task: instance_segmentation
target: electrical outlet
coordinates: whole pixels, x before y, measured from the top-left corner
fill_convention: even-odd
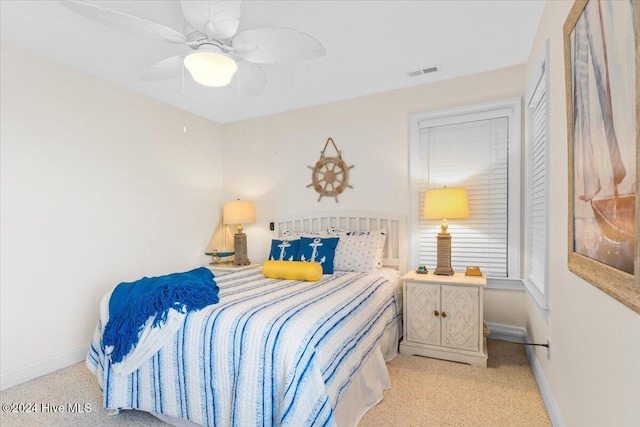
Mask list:
[[[274,231],[275,230],[275,226],[274,222],[270,222],[269,227],[271,231]]]
[[[547,359],[550,360],[551,354],[551,342],[549,338],[547,338]]]

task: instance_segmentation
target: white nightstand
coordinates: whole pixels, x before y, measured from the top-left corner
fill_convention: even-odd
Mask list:
[[[486,368],[488,356],[486,345],[486,337],[483,325],[483,289],[486,284],[486,276],[467,276],[463,273],[456,273],[452,276],[439,276],[432,273],[420,274],[413,271],[403,275],[403,291],[404,335],[400,345],[400,353],[418,355],[466,363],[476,366]]]
[[[236,266],[231,263],[224,263],[220,264],[208,264],[204,266],[215,272],[230,272],[244,270],[248,269],[261,267],[262,264],[253,264],[238,266]]]

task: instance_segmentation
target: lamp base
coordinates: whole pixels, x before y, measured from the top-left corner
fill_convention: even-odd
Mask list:
[[[234,265],[237,266],[249,265],[250,263],[247,253],[247,238],[245,233],[239,234],[234,234],[234,248],[235,250]]]
[[[450,266],[449,268],[443,267],[438,266],[434,271],[434,275],[443,275],[450,276],[454,275],[454,271]]]
[[[451,266],[451,235],[448,233],[438,233],[437,240],[437,266],[434,272],[435,275],[443,275],[450,276],[454,274],[454,271]]]

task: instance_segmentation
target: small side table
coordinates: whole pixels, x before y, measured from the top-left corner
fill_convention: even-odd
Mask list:
[[[223,263],[219,264],[208,264],[204,266],[215,272],[231,272],[238,271],[260,267],[263,264],[251,264],[247,265],[237,266],[232,263]]]
[[[412,271],[403,276],[403,296],[404,330],[403,339],[400,344],[400,353],[418,355],[466,363],[479,367],[486,368],[488,356],[486,344],[486,336],[489,332],[484,330],[483,313],[483,289],[486,284],[486,276],[467,276],[463,273],[456,273],[452,276],[435,275],[431,272],[422,275]]]

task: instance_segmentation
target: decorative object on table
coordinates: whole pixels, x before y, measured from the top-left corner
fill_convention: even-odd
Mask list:
[[[212,257],[211,265],[229,264],[233,262],[233,255],[235,254],[234,247],[234,240],[228,225],[224,224],[224,220],[222,217],[214,232],[206,249],[205,254]]]
[[[640,109],[640,26],[632,24],[640,22],[640,5],[636,2],[605,2],[590,0],[578,0],[574,4],[564,25],[565,70],[569,161],[569,222],[568,226],[569,242],[569,269],[640,314],[640,249],[637,244],[640,231],[640,216],[637,211],[639,192],[637,182],[640,165],[640,126],[637,122]]]
[[[319,194],[318,203],[324,197],[334,197],[337,204],[338,202],[338,196],[347,188],[353,188],[349,183],[349,171],[354,165],[348,166],[342,158],[341,154],[331,136],[326,142],[319,159],[314,166],[308,166],[312,171],[312,183],[306,186],[311,187]],[[325,154],[330,141],[337,153],[337,157],[326,157]]]
[[[466,269],[465,275],[468,276],[482,276],[483,273],[482,272],[479,267],[480,266],[468,266]]]
[[[240,200],[225,202],[223,206],[223,221],[225,225],[237,224],[236,234],[234,236],[234,244],[235,254],[234,265],[238,266],[250,264],[247,254],[247,239],[246,235],[243,231],[243,224],[250,224],[255,222],[255,214],[253,202]]]
[[[183,16],[187,23],[183,33],[163,25],[93,4],[76,1],[61,1],[62,4],[80,15],[104,25],[135,35],[150,36],[162,41],[182,45],[192,51],[164,59],[142,73],[141,80],[150,81],[182,76],[183,64],[197,83],[211,87],[225,86],[230,83],[238,70],[239,88],[251,95],[259,95],[266,88],[267,76],[260,64],[283,63],[319,58],[325,55],[325,48],[318,40],[306,33],[286,28],[253,28],[237,33],[241,16],[241,1],[185,1],[180,2]]]
[[[437,236],[437,264],[434,274],[439,275],[453,275],[454,271],[451,266],[451,236],[448,232],[448,219],[461,219],[469,217],[469,210],[466,190],[463,188],[450,188],[446,187],[438,189],[431,189],[426,191],[424,199],[424,206],[423,219],[442,219],[441,231]]]
[[[427,274],[428,272],[428,271],[426,267],[427,266],[421,265],[416,269],[416,273],[421,274]]]

